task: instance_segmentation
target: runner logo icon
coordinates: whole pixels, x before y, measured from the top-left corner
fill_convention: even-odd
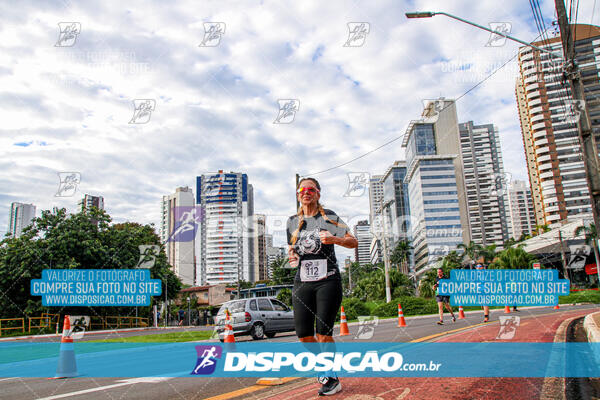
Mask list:
[[[222,348],[219,346],[208,346],[204,345],[195,347],[198,355],[197,363],[194,369],[191,373],[191,375],[207,375],[211,374],[215,371],[217,360],[221,358],[222,354]]]

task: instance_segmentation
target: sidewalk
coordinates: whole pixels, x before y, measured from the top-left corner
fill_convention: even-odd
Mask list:
[[[557,398],[561,379],[547,378],[341,378],[343,391],[331,398],[354,400],[449,399],[544,399]],[[591,314],[591,310],[579,310],[575,311],[558,311],[552,314],[537,317],[523,318],[514,336],[509,342],[550,342],[564,340],[564,331],[567,325],[566,320]],[[316,395],[320,386],[315,379],[303,379],[266,392],[253,393],[253,399],[283,400],[323,398]],[[455,333],[444,335],[433,341],[442,342],[495,342],[500,328],[500,324],[496,322]],[[517,313],[510,316],[519,316]]]

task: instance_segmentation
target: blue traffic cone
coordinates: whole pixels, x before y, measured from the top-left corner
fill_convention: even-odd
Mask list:
[[[77,376],[77,371],[73,340],[71,336],[70,322],[68,314],[66,315],[64,321],[63,330],[63,334],[61,341],[58,364],[56,372],[55,379],[64,378],[69,378]]]

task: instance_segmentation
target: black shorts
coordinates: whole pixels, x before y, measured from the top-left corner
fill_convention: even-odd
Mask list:
[[[341,304],[342,298],[342,282],[338,279],[325,279],[325,280],[313,282],[307,282],[295,281],[292,293],[292,300],[296,333],[299,338],[311,336],[315,335],[315,319],[316,321],[316,333],[322,335],[332,336],[336,316]]]
[[[438,302],[449,303],[450,299],[450,296],[443,296],[437,295],[436,297],[436,301]]]

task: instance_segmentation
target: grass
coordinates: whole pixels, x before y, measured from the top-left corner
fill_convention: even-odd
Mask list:
[[[104,339],[87,342],[90,343],[151,343],[155,342],[162,343],[170,343],[194,341],[210,339],[214,331],[187,331],[185,332],[175,332],[159,334],[139,335],[110,339]]]
[[[600,292],[595,290],[584,290],[586,291],[574,292],[567,296],[559,296],[559,304],[584,303],[591,303],[596,304],[600,303]]]

